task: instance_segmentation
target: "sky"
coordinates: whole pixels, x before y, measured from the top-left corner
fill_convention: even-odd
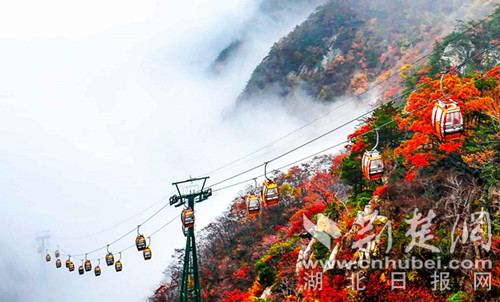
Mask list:
[[[266,55],[272,45],[307,17],[314,8],[309,5],[282,18],[266,18],[258,9],[260,1],[201,0],[137,1],[86,1],[74,2],[49,0],[45,1],[16,1],[1,5],[0,14],[0,228],[0,301],[144,301],[160,283],[174,249],[184,247],[178,208],[167,207],[139,229],[147,236],[170,220],[175,220],[151,238],[153,259],[146,262],[133,247],[122,254],[124,269],[119,273],[101,263],[102,275],[97,279],[91,272],[82,276],[55,267],[54,260],[47,264],[37,250],[39,244],[35,239],[39,232],[50,231],[47,248],[75,255],[102,247],[131,230],[163,206],[173,191],[172,182],[211,174],[208,184],[214,183],[272,158],[366,111],[368,107],[340,101],[332,105],[316,104],[299,91],[301,101],[291,106],[271,97],[235,108],[235,102],[255,67]],[[197,207],[197,228],[201,228],[225,210],[243,185],[218,192]],[[268,165],[271,170],[343,141],[357,123]],[[236,57],[217,75],[210,73],[210,65],[222,49],[245,33],[247,41]],[[316,123],[241,161],[222,170],[218,168],[285,135],[316,118],[321,118]],[[109,248],[116,252],[134,244],[135,231]],[[263,174],[261,169],[224,184],[229,184]],[[89,255],[90,259],[104,257],[105,248]],[[81,265],[82,256],[72,258],[76,266]]]

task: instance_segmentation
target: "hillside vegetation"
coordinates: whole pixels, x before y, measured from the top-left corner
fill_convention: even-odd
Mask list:
[[[394,97],[393,87],[379,98],[380,106],[349,136],[350,142],[341,153],[320,156],[284,172],[275,171],[272,176],[281,188],[281,200],[278,206],[266,208],[257,217],[247,218],[244,197],[255,188],[246,187],[225,213],[201,231],[199,238],[201,277],[204,301],[498,301],[500,293],[500,12],[500,6],[487,20],[460,23],[456,30],[437,42],[425,62],[407,67],[402,75],[401,97]],[[371,82],[402,58],[402,44],[396,49],[391,47],[404,40],[423,39],[435,30],[428,26],[406,27],[401,25],[424,21],[429,22],[448,12],[456,2],[432,2],[439,15],[433,16],[417,9],[419,5],[429,5],[429,1],[414,1],[397,16],[388,18],[380,1],[366,2],[362,12],[354,12],[351,1],[331,1],[310,17],[307,22],[274,47],[269,56],[257,69],[246,89],[247,94],[278,82],[282,93],[293,87],[291,79],[299,76],[319,99],[320,92],[311,83],[325,83],[328,96],[364,88],[357,84],[326,79],[331,64],[331,77],[350,74],[357,70],[365,71],[366,83]],[[434,270],[385,267],[379,269],[335,266],[328,268],[303,266],[316,260],[341,260],[357,265],[364,259],[381,260],[386,257],[396,260],[413,259],[439,259],[450,283],[445,290],[433,290]],[[450,70],[442,81],[444,93],[459,104],[464,116],[465,131],[460,139],[441,142],[431,126],[431,114],[435,101],[442,96],[439,71]],[[182,250],[178,250],[171,265],[165,272],[166,277],[149,301],[174,301],[178,299],[178,286],[182,271]],[[380,136],[378,148],[384,158],[385,174],[380,180],[368,181],[360,170],[363,151],[372,149],[376,143],[376,128]],[[336,223],[331,248],[326,247],[304,231],[304,217],[320,225],[328,218]],[[411,230],[417,219],[428,219],[426,246],[415,245]],[[473,261],[490,260],[493,268],[447,269],[452,260]],[[491,272],[491,289],[474,289],[473,274],[480,272]],[[404,271],[407,281],[405,290],[391,289],[391,273]],[[322,272],[323,276],[321,291],[310,287],[310,274]],[[326,52],[336,53],[321,72],[318,66]],[[351,289],[353,273],[367,287],[363,290]],[[420,42],[405,46],[416,51]],[[401,1],[387,1],[394,5],[403,5]],[[335,33],[336,40],[324,38]],[[382,32],[391,32],[384,40]]]
[[[345,94],[358,95],[372,85],[379,85],[381,90],[391,94],[402,92],[404,75],[414,71],[409,65],[423,65],[426,61],[421,58],[432,51],[433,43],[451,31],[457,20],[477,15],[484,16],[485,9],[491,11],[494,1],[454,0],[437,1],[425,0],[420,1],[372,0],[330,0],[318,8],[309,18],[271,48],[270,52],[255,69],[240,97],[240,101],[247,101],[267,95],[279,95],[290,101],[294,99],[296,89],[303,89],[312,97],[319,101],[334,101]]]

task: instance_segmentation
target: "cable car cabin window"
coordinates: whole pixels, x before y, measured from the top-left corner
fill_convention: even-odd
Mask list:
[[[454,111],[456,112],[449,112],[446,116],[446,126],[445,131],[448,132],[453,132],[460,131],[464,128],[462,126],[463,122],[461,113],[458,111]]]
[[[108,266],[110,266],[114,264],[114,257],[112,253],[108,253],[106,256],[106,262]]]
[[[259,202],[257,199],[253,199],[249,201],[249,203],[248,210],[251,211],[256,210],[258,211],[260,207]]]
[[[276,188],[271,188],[267,190],[267,194],[269,197],[273,197],[278,194],[278,189]]]

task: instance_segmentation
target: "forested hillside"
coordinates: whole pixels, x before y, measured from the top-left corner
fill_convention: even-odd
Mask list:
[[[269,55],[256,69],[243,94],[243,99],[279,87],[279,94],[286,95],[299,84],[319,100],[330,100],[345,93],[362,93],[379,78],[397,75],[379,88],[383,92],[374,111],[362,120],[357,130],[350,135],[343,151],[332,155],[325,154],[286,171],[274,171],[271,176],[281,188],[280,205],[263,209],[256,217],[248,217],[244,197],[260,188],[246,187],[225,213],[201,231],[199,257],[204,301],[498,301],[500,291],[500,6],[485,20],[458,22],[455,31],[441,37],[440,19],[453,13],[462,5],[469,7],[469,12],[485,7],[485,1],[328,1],[303,24],[274,46]],[[453,141],[440,139],[432,122],[432,112],[437,101],[449,99],[457,103],[463,115],[464,133]],[[359,267],[364,259],[373,262],[386,257],[395,260],[432,259],[443,264],[437,274],[449,281],[443,291],[439,289],[433,269],[383,267],[363,269]],[[149,301],[174,301],[178,299],[183,250],[178,250],[171,265],[165,272],[166,277]],[[383,178],[369,181],[361,170],[363,153],[377,146],[386,167]],[[305,217],[332,238],[330,248],[304,230]],[[391,276],[396,271],[405,273],[406,290],[391,289]],[[473,277],[478,273],[491,273],[491,288],[476,288]],[[488,259],[493,267],[450,268],[452,261],[474,263]],[[322,273],[321,290],[311,287],[311,274]],[[306,267],[315,260],[333,261],[333,267]],[[413,231],[417,224],[428,231],[418,236]],[[425,59],[409,65],[416,58],[427,53]],[[366,287],[362,289],[354,287],[355,281]],[[337,260],[348,262],[347,267],[339,264]]]
[[[421,58],[432,51],[433,43],[452,31],[457,19],[462,19],[485,15],[485,10],[490,12],[495,1],[459,0],[436,1],[352,0],[331,0],[320,7],[303,23],[273,46],[266,58],[257,66],[240,97],[241,102],[266,95],[279,95],[293,101],[295,89],[303,89],[312,97],[320,101],[332,101],[346,94],[357,95],[363,92],[369,86],[378,85],[389,93],[398,93],[403,87],[404,75],[413,72],[409,65],[423,64],[426,60]]]

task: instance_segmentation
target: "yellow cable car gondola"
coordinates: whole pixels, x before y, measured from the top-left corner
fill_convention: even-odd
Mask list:
[[[57,259],[56,262],[56,268],[61,268],[62,264],[61,260],[59,259]]]
[[[248,216],[252,217],[260,212],[260,202],[258,197],[256,194],[252,193],[251,195],[247,195],[247,200],[246,205]]]
[[[143,251],[146,247],[146,242],[145,237],[141,234],[139,232],[140,224],[137,228],[138,236],[137,234],[136,241],[136,246],[138,251]]]
[[[81,267],[80,265],[78,270],[79,274],[79,275],[83,275],[85,270],[84,269],[84,265],[83,267],[84,262],[83,258],[82,260]]]
[[[70,267],[71,259],[70,261],[71,257],[72,256],[68,255],[68,259],[66,261],[66,268],[69,268]]]
[[[279,203],[280,193],[278,185],[272,180],[267,177],[267,166],[268,162],[265,162],[265,175],[266,181],[263,182],[262,195],[262,199],[263,203],[267,206],[271,206],[276,205]]]
[[[115,264],[115,268],[116,272],[121,272],[123,268],[123,266],[121,260],[121,252],[119,253],[120,257],[119,259]]]
[[[184,226],[187,228],[193,227],[195,219],[194,212],[191,208],[187,207],[189,208],[183,209],[181,216],[181,219]]]
[[[101,275],[100,260],[99,258],[98,260],[98,264],[99,265],[95,266],[94,271],[96,277]]]
[[[146,248],[145,248],[143,252],[143,256],[145,260],[150,260],[152,257],[152,252],[149,246],[150,246],[151,242],[151,238],[149,237],[148,236],[149,242],[149,243]]]
[[[382,157],[376,149],[379,142],[379,138],[378,129],[375,129],[377,136],[377,141],[375,147],[370,151],[365,151],[362,160],[362,167],[363,173],[367,179],[372,180],[380,179],[383,175],[384,171],[384,165]]]
[[[70,261],[69,265],[68,263],[68,268],[70,272],[74,271],[75,270],[75,266],[73,262]]]
[[[84,267],[86,272],[88,272],[92,270],[92,266],[91,261],[87,259],[87,254],[85,254],[85,261],[86,259]]]
[[[112,266],[114,263],[114,255],[110,252],[109,251],[109,245],[107,245],[107,247],[106,262],[107,266]]]
[[[263,203],[267,205],[265,206],[270,206],[277,205],[279,202],[279,189],[278,185],[271,180],[268,180],[263,183],[264,187],[263,186],[262,196]]]
[[[51,256],[48,252],[47,250],[46,258],[45,256],[46,262],[50,262],[51,260]]]

